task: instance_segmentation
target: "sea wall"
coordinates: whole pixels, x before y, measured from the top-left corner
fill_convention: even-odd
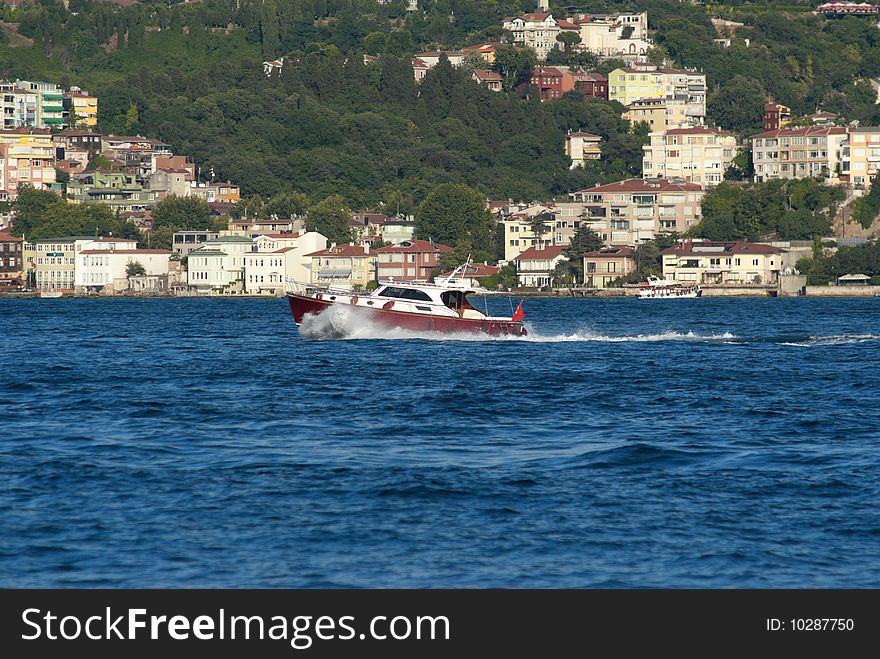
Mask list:
[[[808,286],[804,289],[806,297],[880,297],[880,286],[873,286],[869,285],[863,286]]]
[[[766,297],[776,294],[776,286],[771,286],[748,285],[740,286],[708,286],[702,285],[702,297]]]

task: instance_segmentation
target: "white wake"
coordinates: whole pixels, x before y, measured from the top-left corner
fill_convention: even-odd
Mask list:
[[[588,329],[581,329],[569,334],[542,335],[526,322],[528,336],[513,336],[509,335],[491,336],[481,333],[445,333],[426,331],[417,331],[400,328],[390,328],[375,321],[368,312],[360,311],[348,306],[334,305],[319,314],[306,314],[299,328],[300,335],[309,339],[368,339],[458,341],[499,341],[548,343],[581,342],[616,343],[635,342],[692,341],[728,341],[738,338],[729,332],[705,335],[688,332],[667,331],[662,333],[613,336],[596,333]]]

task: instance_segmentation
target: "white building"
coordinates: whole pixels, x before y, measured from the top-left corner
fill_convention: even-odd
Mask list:
[[[597,55],[602,59],[617,58],[632,61],[643,61],[647,52],[652,45],[647,33],[648,21],[646,12],[635,14],[630,13],[606,15],[583,15],[573,20],[579,27],[581,42],[579,47]]]
[[[539,60],[544,60],[551,50],[560,46],[556,38],[562,30],[550,12],[532,13],[517,17],[508,17],[503,23],[503,28],[512,32],[514,36],[514,43],[521,46],[532,48],[537,54]]]
[[[280,295],[285,291],[285,279],[292,279],[301,282],[310,282],[312,258],[304,256],[327,247],[327,238],[316,232],[309,232],[302,234],[266,234],[254,238],[254,251],[244,254],[244,289],[247,294],[269,294]]]
[[[551,285],[552,273],[558,264],[567,259],[562,253],[563,246],[548,246],[541,249],[530,247],[514,259],[517,269],[518,285],[526,287],[542,287]]]
[[[601,137],[590,133],[579,131],[576,131],[567,133],[565,145],[565,152],[571,160],[570,170],[579,167],[583,167],[587,161],[594,160],[599,160],[601,157]]]
[[[726,171],[731,165],[739,150],[735,133],[703,126],[663,130],[650,133],[650,142],[643,146],[643,179],[662,178],[680,178],[686,181],[704,186],[713,186],[722,182]]]
[[[189,253],[187,264],[188,269],[187,284],[202,293],[241,293],[244,289],[245,254],[253,250],[253,239],[241,236],[221,236],[205,243],[203,247]]]
[[[80,292],[121,292],[129,289],[129,285],[127,269],[130,264],[137,263],[143,266],[146,276],[169,275],[169,260],[172,252],[168,250],[136,249],[133,241],[124,241],[113,243],[105,239],[86,246],[78,255],[75,270],[75,291]]]

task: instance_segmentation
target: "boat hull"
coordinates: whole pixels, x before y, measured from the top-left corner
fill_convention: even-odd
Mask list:
[[[306,314],[321,314],[334,305],[350,308],[358,313],[363,314],[366,322],[373,323],[392,329],[397,328],[422,332],[485,334],[492,336],[526,336],[527,332],[522,322],[509,320],[460,318],[396,311],[392,309],[372,308],[316,299],[308,296],[288,293],[287,297],[294,320],[297,325],[301,325]]]
[[[702,289],[672,290],[652,290],[639,290],[639,297],[643,299],[669,299],[692,298],[699,298],[702,294]]]

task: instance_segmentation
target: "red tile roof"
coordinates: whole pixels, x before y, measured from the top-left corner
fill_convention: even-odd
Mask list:
[[[679,128],[674,128],[664,131],[664,135],[694,135],[711,134],[720,136],[735,135],[733,132],[705,126],[693,126],[695,127]]]
[[[534,77],[538,75],[562,75],[562,71],[554,67],[540,66],[534,66],[532,72],[532,76]]]
[[[100,237],[95,239],[91,242],[136,242],[136,239],[119,238],[109,237]]]
[[[300,233],[291,233],[283,234],[285,233],[277,234],[271,234],[265,233],[267,234],[259,234],[262,236],[277,239],[294,239],[299,237]]]
[[[698,191],[702,190],[701,185],[680,180],[666,179],[645,179],[633,178],[625,180],[596,186],[578,191],[581,193],[587,192],[602,193],[625,192],[655,192],[678,191]]]
[[[559,256],[563,250],[563,246],[547,246],[540,250],[535,246],[531,246],[514,259],[515,261],[530,260],[552,260]]]
[[[576,30],[579,29],[579,26],[572,22],[565,20],[561,19],[556,21],[557,25],[562,29],[572,29]]]
[[[720,254],[775,254],[782,253],[782,249],[770,245],[740,241],[685,241],[661,251],[661,254],[694,255],[710,256]],[[702,247],[716,248],[723,247],[723,251],[698,250]]]
[[[360,245],[342,244],[304,255],[310,257],[320,256],[337,257],[359,257],[368,256],[373,253]]]
[[[492,266],[484,264],[468,264],[460,276],[465,277],[479,278],[488,277],[497,274],[500,269],[498,266]],[[452,275],[452,271],[441,274],[441,277],[448,277]]]
[[[628,247],[611,247],[585,253],[583,256],[593,258],[619,258],[623,257],[634,256],[635,250]]]
[[[377,254],[394,253],[422,253],[445,252],[454,252],[453,248],[447,246],[442,244],[424,240],[407,240],[398,245],[387,246],[375,250]]]
[[[759,138],[784,137],[795,136],[815,136],[846,135],[846,128],[840,127],[807,126],[809,127],[789,128],[782,128],[763,132],[752,136],[752,139]]]
[[[486,81],[502,81],[502,77],[497,73],[493,71],[486,70],[480,69],[475,69],[473,73],[478,79]]]
[[[6,233],[0,233],[0,242],[20,242],[21,238],[16,237]]]

